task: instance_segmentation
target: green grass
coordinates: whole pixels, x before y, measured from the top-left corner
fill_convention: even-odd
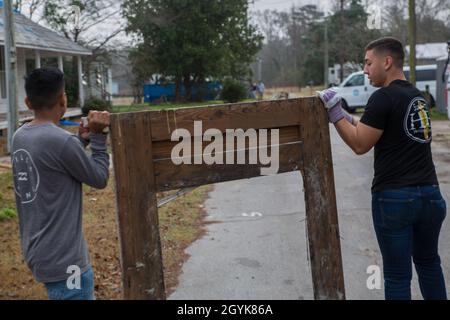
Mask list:
[[[113,106],[113,112],[115,113],[130,112],[134,112],[148,110],[156,110],[175,109],[179,108],[198,107],[223,104],[223,101],[210,101],[206,102],[186,103],[167,103],[155,105],[156,104],[149,104],[149,103],[124,106]]]
[[[440,113],[436,108],[433,108],[431,111],[431,120],[449,120],[448,117],[448,115],[444,113]]]
[[[12,173],[8,172],[9,173],[0,173],[0,221],[3,221],[9,219],[15,218],[16,216],[15,205],[14,191],[13,186]]]
[[[216,100],[214,101],[201,102],[183,103],[170,103],[158,104],[158,105],[146,103],[142,104],[129,105],[115,106],[112,109],[113,113],[133,112],[154,110],[154,111],[170,109],[188,108],[193,107],[198,107],[211,106],[225,104],[225,102],[220,100]],[[250,102],[255,102],[256,100],[247,99],[247,100],[242,101],[243,103]]]
[[[15,209],[9,208],[5,208],[0,210],[0,221],[2,221],[15,218],[17,215]]]

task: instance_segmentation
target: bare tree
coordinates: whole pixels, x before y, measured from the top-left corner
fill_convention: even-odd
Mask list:
[[[15,8],[21,12],[22,12],[26,11],[26,15],[29,19],[33,20],[34,16],[35,18],[35,13],[41,8],[45,1],[46,0],[17,0],[15,6]]]

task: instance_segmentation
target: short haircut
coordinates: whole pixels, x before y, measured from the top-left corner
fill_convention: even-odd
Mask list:
[[[33,109],[38,110],[50,109],[54,107],[63,91],[65,86],[64,74],[58,68],[40,68],[32,71],[25,79],[25,89],[27,97],[30,102]]]
[[[393,37],[384,37],[371,42],[366,46],[366,51],[372,50],[376,53],[381,54],[388,55],[392,57],[394,61],[394,65],[398,68],[402,68],[404,64],[405,57],[405,53],[402,42],[397,39]]]

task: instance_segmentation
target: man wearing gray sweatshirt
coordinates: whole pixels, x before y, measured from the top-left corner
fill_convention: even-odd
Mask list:
[[[26,262],[37,281],[44,283],[47,289],[49,299],[69,299],[94,300],[94,278],[87,247],[82,228],[82,183],[101,190],[107,186],[109,175],[109,156],[107,152],[105,128],[109,126],[109,112],[91,112],[88,117],[88,128],[81,124],[78,135],[73,135],[57,126],[67,110],[64,75],[60,70],[52,68],[35,69],[26,79],[25,89],[27,96],[25,102],[29,109],[34,111],[35,119],[17,130],[13,138],[11,157],[13,166],[14,184],[19,220],[22,250]],[[86,153],[85,149],[90,144],[92,153],[89,157]]]

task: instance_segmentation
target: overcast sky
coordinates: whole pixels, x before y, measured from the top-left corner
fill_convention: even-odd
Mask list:
[[[282,11],[287,11],[294,5],[301,6],[309,4],[313,4],[317,5],[320,11],[330,12],[332,8],[333,3],[336,3],[336,0],[254,0],[254,4],[249,5],[252,12],[257,11],[263,11],[267,9]],[[100,24],[96,25],[95,30],[91,30],[82,36],[86,42],[96,41],[101,42],[111,31],[117,29],[118,25],[125,22],[120,13],[117,10],[118,13],[110,17]],[[110,45],[115,45],[115,42],[119,46],[130,42],[130,37],[126,36],[125,33],[122,33],[114,38]],[[120,5],[123,0],[104,0],[105,3],[109,2],[108,8],[112,11],[115,11],[120,8]],[[29,13],[25,5],[23,9],[24,14]],[[104,10],[101,14],[105,14]],[[36,20],[36,16],[34,20]]]
[[[289,10],[293,5],[297,5],[318,4],[320,10],[330,10],[333,2],[332,0],[275,0],[255,0],[253,5],[251,5],[251,10],[260,10],[262,11],[267,9],[274,10]]]

